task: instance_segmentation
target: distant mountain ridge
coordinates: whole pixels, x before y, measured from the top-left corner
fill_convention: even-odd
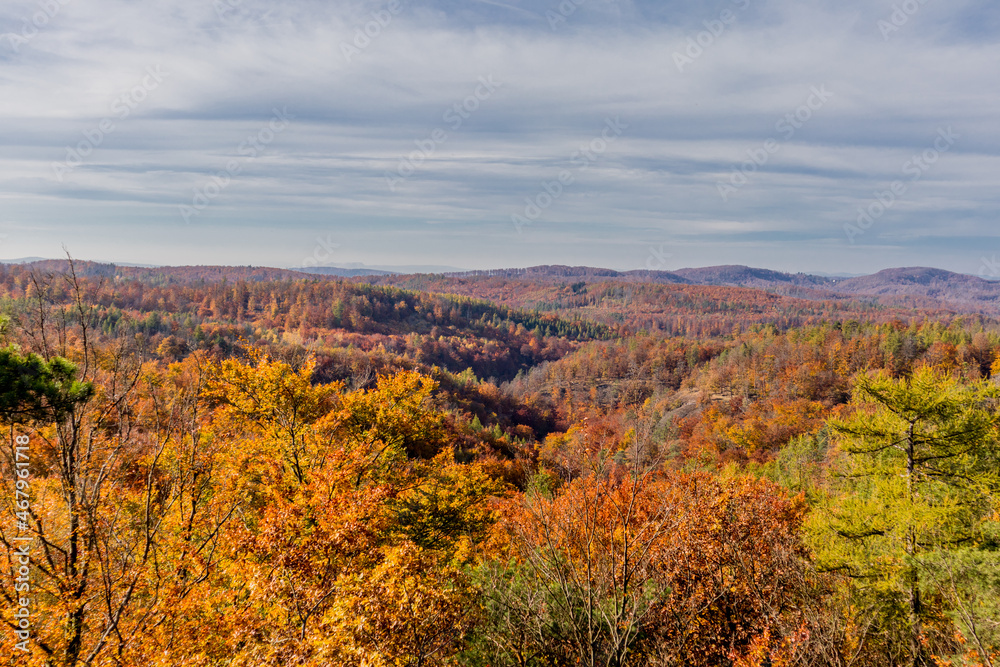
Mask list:
[[[397,275],[398,272],[374,269],[358,268],[324,267],[309,267],[305,268],[292,269],[292,270],[304,273],[317,275],[332,276],[348,278],[368,276],[391,275]]]
[[[906,267],[886,269],[870,275],[851,277],[822,276],[803,273],[789,273],[740,265],[729,265],[661,271],[637,270],[627,271],[585,266],[543,265],[531,267],[427,274],[397,274],[385,270],[323,267],[303,271],[267,267],[229,266],[142,267],[78,261],[77,266],[80,274],[159,282],[294,280],[308,278],[316,280],[342,279],[383,284],[403,283],[415,276],[436,276],[446,281],[509,280],[551,285],[616,281],[624,282],[736,287],[764,290],[780,295],[813,300],[839,300],[847,298],[871,298],[887,306],[921,308],[944,308],[958,311],[1000,315],[1000,282],[985,280],[979,277],[930,267]],[[23,263],[47,271],[62,271],[68,266],[66,260],[44,260]]]
[[[976,276],[927,267],[907,267],[886,269],[870,275],[851,277],[822,276],[802,273],[789,273],[740,265],[729,265],[661,271],[636,270],[623,272],[592,267],[555,265],[513,269],[465,272],[446,276],[458,278],[483,277],[499,277],[517,280],[552,281],[569,281],[618,280],[630,282],[650,282],[672,284],[707,285],[760,289],[783,295],[816,300],[851,297],[875,297],[887,305],[920,307],[953,308],[958,310],[1000,314],[1000,282],[988,281]]]
[[[863,289],[875,289],[893,285],[917,285],[942,287],[949,284],[986,288],[1000,284],[974,276],[928,267],[910,267],[886,269],[870,275],[843,277],[798,273],[790,273],[741,265],[728,265],[660,271],[641,270],[623,271],[583,266],[541,265],[525,268],[485,270],[445,273],[446,277],[502,277],[516,279],[623,279],[637,281],[664,282],[686,284],[750,287],[784,285],[819,288],[842,293],[851,293]]]

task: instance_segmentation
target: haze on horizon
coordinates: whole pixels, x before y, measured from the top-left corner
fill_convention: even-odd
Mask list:
[[[0,258],[62,256],[64,247],[81,259],[157,264],[450,266],[469,269],[561,264],[630,269],[737,264],[811,273],[870,273],[887,267],[923,265],[997,278],[1000,147],[998,72],[1000,68],[1000,6],[987,0],[822,1],[728,0],[697,4],[643,0],[486,1],[388,0],[342,2],[233,0],[138,3],[121,0],[7,0],[0,13]]]

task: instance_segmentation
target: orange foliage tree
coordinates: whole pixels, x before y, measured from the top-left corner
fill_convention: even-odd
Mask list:
[[[506,503],[494,536],[495,557],[481,569],[488,613],[479,648],[495,664],[572,664],[616,666],[639,664],[721,665],[755,647],[767,631],[768,650],[776,657],[802,622],[795,610],[807,586],[798,531],[803,515],[802,501],[790,499],[770,483],[747,479],[721,480],[702,474],[665,473],[607,459],[557,491],[537,489]],[[625,460],[640,458],[633,448]]]

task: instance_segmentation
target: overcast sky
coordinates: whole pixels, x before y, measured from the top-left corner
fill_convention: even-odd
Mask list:
[[[470,268],[578,264],[626,269],[742,264],[794,271],[862,273],[894,266],[928,265],[976,274],[1000,252],[1000,4],[993,0],[729,0],[698,3],[644,0],[399,0],[368,2],[221,0],[2,0],[0,15],[0,258],[61,255],[64,246],[78,258],[156,264],[350,265],[422,265]]]

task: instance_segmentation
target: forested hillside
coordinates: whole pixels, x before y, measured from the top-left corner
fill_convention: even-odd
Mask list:
[[[133,269],[79,262],[0,266],[0,419],[5,437],[0,538],[8,562],[3,577],[3,648],[17,665],[372,665],[556,666],[996,665],[1000,655],[1000,322],[980,314],[889,306],[859,297],[808,299],[741,287],[620,281],[599,272],[562,281],[505,275],[338,278],[250,268]]]
[[[715,287],[745,287],[799,300],[825,302],[820,308],[841,310],[858,308],[857,300],[889,308],[918,309],[1000,315],[1000,282],[926,267],[889,269],[867,276],[839,277],[787,273],[744,266],[722,266],[680,269],[675,271],[641,270],[623,272],[588,267],[538,266],[524,269],[467,272],[437,276],[410,276],[398,275],[366,276],[363,280],[380,284],[389,284],[439,290],[497,298],[518,298],[514,294],[532,291],[533,286],[557,286],[601,282],[634,285],[639,284]],[[684,293],[683,289],[670,289],[659,292],[669,294]]]

